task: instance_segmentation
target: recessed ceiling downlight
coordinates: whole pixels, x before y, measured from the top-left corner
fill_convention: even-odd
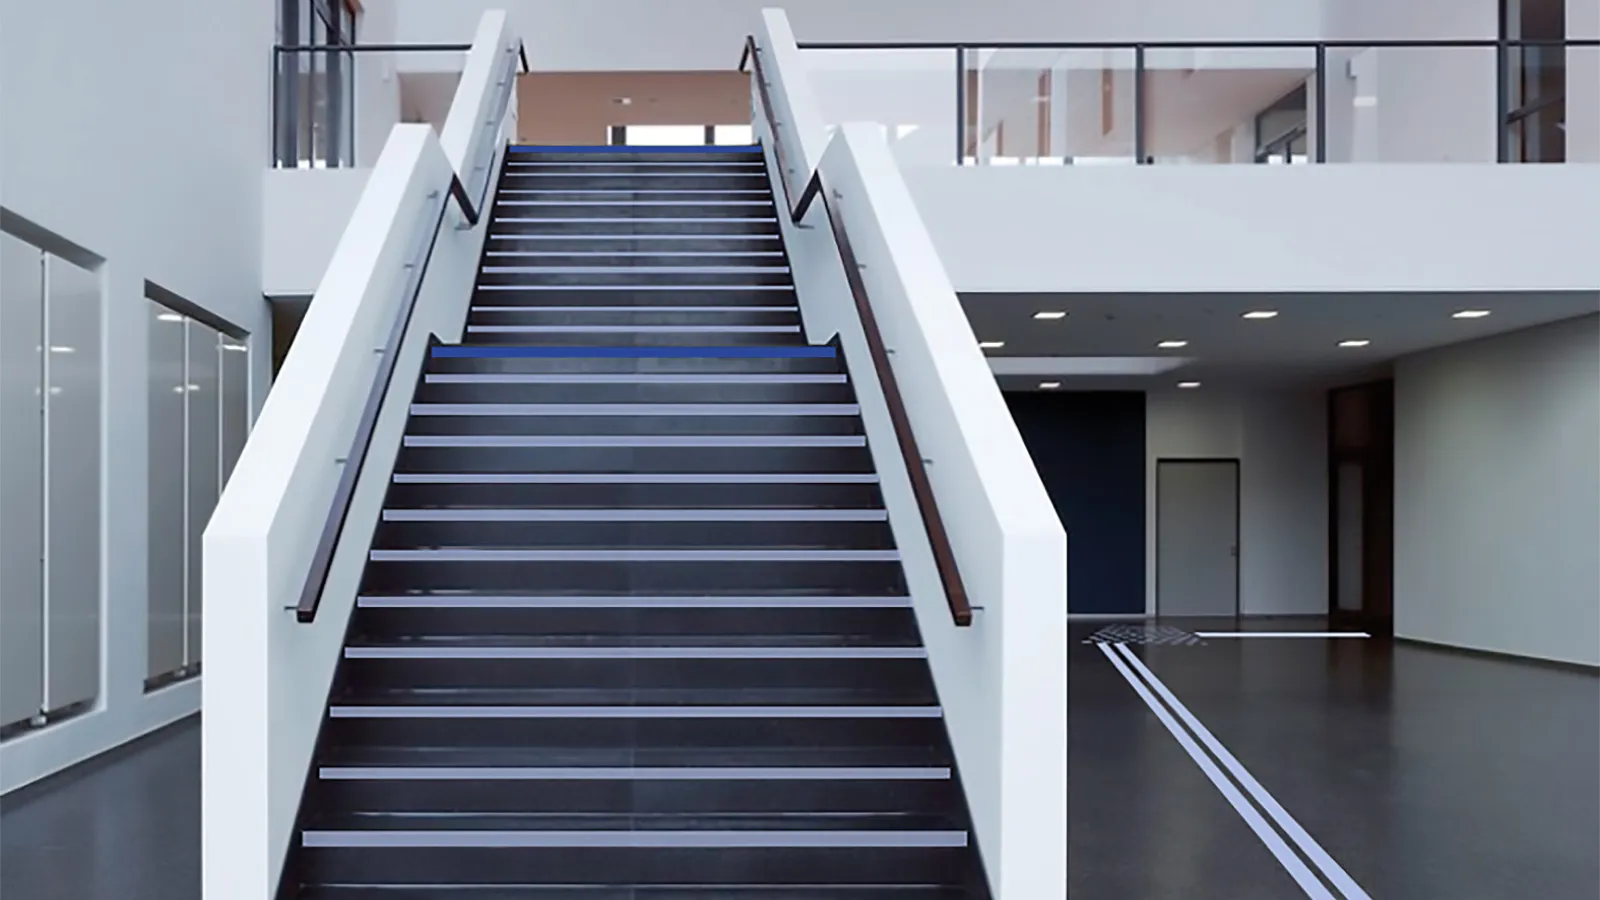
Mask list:
[[[1345,348],[1358,348],[1368,346],[1372,341],[1364,339],[1350,339],[1339,342],[1338,346]]]
[[[1156,345],[1162,349],[1177,349],[1185,347],[1189,344],[1187,340],[1163,340]]]
[[[1201,387],[1201,381],[1182,381],[1177,384],[1178,389],[1195,389]]]
[[[1005,341],[980,341],[978,346],[982,349],[998,349],[1005,346]]]
[[[1038,387],[1041,389],[1048,390],[1057,389],[1061,387],[1061,382],[1057,381],[1044,381],[1039,383]]]
[[[1039,311],[1034,314],[1033,318],[1039,320],[1059,320],[1065,318],[1068,314],[1064,311]]]
[[[1275,318],[1280,314],[1275,310],[1253,310],[1242,313],[1242,318],[1249,320],[1262,320]]]
[[[1452,317],[1458,319],[1477,319],[1484,318],[1490,315],[1490,311],[1477,309],[1466,309],[1455,312]]]

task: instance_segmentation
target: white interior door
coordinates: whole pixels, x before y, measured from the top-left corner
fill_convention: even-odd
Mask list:
[[[1235,616],[1238,610],[1238,461],[1160,460],[1157,467],[1157,614],[1163,616]]]

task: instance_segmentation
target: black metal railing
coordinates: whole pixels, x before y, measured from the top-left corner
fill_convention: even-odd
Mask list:
[[[864,111],[874,78],[902,78],[920,71],[930,84],[950,84],[956,164],[1099,161],[1150,164],[1168,161],[1329,162],[1331,138],[1345,142],[1357,126],[1342,115],[1329,116],[1335,106],[1362,108],[1381,106],[1385,83],[1425,84],[1424,96],[1407,95],[1405,101],[1423,108],[1422,118],[1450,123],[1483,141],[1482,161],[1517,162],[1562,161],[1568,59],[1579,55],[1600,61],[1600,38],[1553,40],[1504,39],[1187,42],[1011,42],[972,44],[937,42],[800,42],[801,51],[864,54],[859,66],[851,68],[849,58],[815,66],[813,72],[848,72],[851,79],[851,114],[829,117],[899,121],[905,110]],[[1183,142],[1195,140],[1195,109],[1218,99],[1255,107],[1233,110],[1242,119],[1215,123],[1221,132],[1255,126],[1254,147],[1236,146],[1208,161]],[[1369,54],[1376,61],[1398,62],[1375,85],[1376,94],[1330,99],[1330,84],[1349,92],[1352,74]],[[1300,122],[1280,104],[1298,93]],[[923,123],[946,135],[950,121]],[[1270,128],[1259,118],[1271,107],[1276,114]],[[918,51],[928,58],[907,65],[905,59]],[[1338,158],[1351,157],[1352,151],[1340,145]],[[1300,139],[1280,140],[1299,128]],[[1437,155],[1457,160],[1446,147]],[[1597,62],[1571,69],[1592,71]]]
[[[820,168],[806,172],[795,165],[806,166],[804,157],[791,155],[791,146],[784,141],[771,94],[771,83],[755,38],[747,36],[737,69],[749,72],[755,81],[761,109],[770,135],[786,214],[799,226],[820,199],[863,331],[869,356],[878,379],[951,615],[956,626],[971,626],[974,612],[926,469],[930,461],[923,457],[915,436],[894,369],[863,278],[860,263],[838,207],[843,198],[826,190]],[[835,335],[835,346],[843,359],[843,349]]]
[[[344,168],[371,164],[374,159],[362,157],[358,110],[367,83],[394,80],[394,71],[368,74],[378,67],[396,67],[395,57],[402,54],[455,54],[463,65],[471,44],[440,43],[414,44],[303,45],[281,44],[273,47],[272,159],[274,168]],[[520,72],[529,72],[526,55],[518,46]]]
[[[482,182],[474,193],[454,170],[446,189],[429,195],[438,205],[438,211],[418,253],[406,265],[407,281],[384,347],[380,350],[379,363],[366,396],[348,451],[340,460],[340,476],[294,609],[300,623],[314,622],[338,546],[348,520],[350,508],[385,400],[390,394],[400,353],[405,341],[450,204],[458,206],[467,227],[475,226],[486,213],[494,172],[504,161],[505,143],[499,140],[519,63],[525,68],[527,59],[518,46],[517,55],[503,71],[493,113],[484,121],[485,147],[490,148],[486,161],[466,174],[471,181],[480,168],[483,172]],[[429,347],[438,342],[436,337],[430,336]]]

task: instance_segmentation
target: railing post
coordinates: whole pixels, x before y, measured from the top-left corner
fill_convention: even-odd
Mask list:
[[[1314,97],[1316,134],[1313,161],[1319,164],[1327,162],[1327,79],[1328,75],[1327,64],[1327,45],[1323,42],[1318,42],[1315,47],[1315,76],[1316,80]]]
[[[1509,118],[1510,114],[1510,68],[1511,62],[1510,43],[1503,27],[1495,46],[1496,64],[1496,105],[1495,122],[1497,163],[1509,162],[1510,150]]]
[[[1145,46],[1137,43],[1134,47],[1134,85],[1133,89],[1134,109],[1133,137],[1134,151],[1136,165],[1146,165],[1145,102]]]
[[[958,44],[955,48],[956,90],[956,164],[960,166],[965,164],[965,153],[968,121],[967,109],[966,70],[966,48]]]

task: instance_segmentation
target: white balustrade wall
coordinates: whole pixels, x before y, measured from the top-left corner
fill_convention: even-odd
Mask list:
[[[449,342],[459,340],[487,226],[487,211],[473,228],[448,197],[452,174],[457,172],[472,199],[491,196],[505,137],[506,105],[513,104],[517,41],[501,11],[483,16],[443,133],[415,123],[395,126],[363,191],[204,537],[204,579],[209,604],[204,626],[202,849],[205,900],[271,900],[292,834],[294,820],[342,642],[430,332]],[[414,309],[314,622],[301,624],[290,608],[297,603],[350,446],[384,346],[410,295],[412,266],[426,266]]]
[[[847,123],[830,136],[808,81],[806,67],[782,12],[768,10],[757,43],[796,192],[819,165],[834,213],[843,219],[916,436],[969,598],[978,610],[970,627],[955,626],[822,203],[817,203],[799,228],[782,219],[808,337],[815,344],[839,335],[859,402],[962,778],[991,886],[999,900],[1059,899],[1066,893],[1066,549],[1062,528],[900,174],[880,125]],[[775,166],[774,143],[754,85],[755,125]]]

